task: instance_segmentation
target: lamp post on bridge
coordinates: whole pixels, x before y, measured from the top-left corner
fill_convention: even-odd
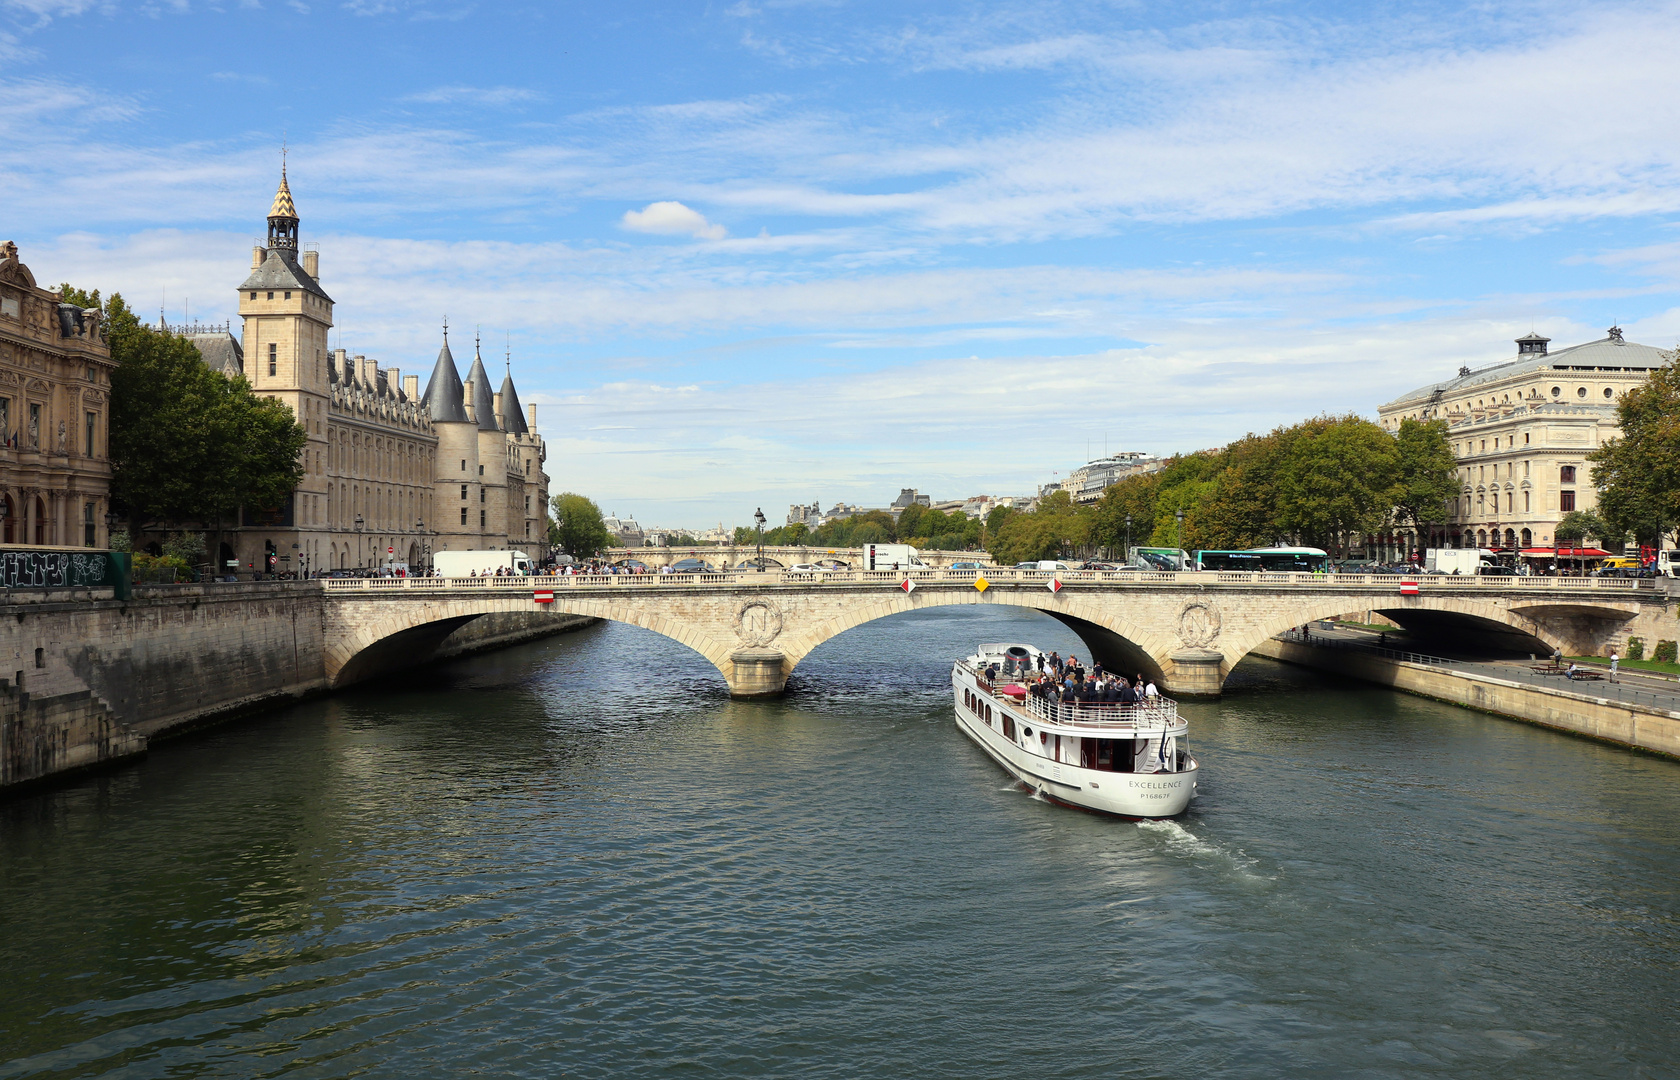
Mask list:
[[[429,541],[424,535],[425,526],[422,518],[417,518],[415,528],[419,535],[420,555],[420,568],[424,575],[429,575],[430,566],[429,562],[430,550]]]
[[[756,568],[758,572],[764,572],[763,541],[763,531],[766,519],[759,507],[755,512],[755,521],[757,532],[757,549]]]
[[[1125,548],[1123,552],[1123,562],[1128,565],[1130,564],[1130,555],[1132,526],[1133,522],[1132,515],[1127,514],[1125,520],[1126,527],[1125,542]]]
[[[358,568],[362,568],[364,562],[363,541],[362,535],[364,526],[364,518],[358,513],[354,519],[354,527],[358,537],[358,557],[357,555]]]
[[[1182,526],[1185,514],[1182,508],[1175,512],[1176,529],[1175,534],[1175,547],[1177,551],[1174,560],[1179,562],[1179,570],[1185,569],[1182,559],[1183,552],[1182,543]]]

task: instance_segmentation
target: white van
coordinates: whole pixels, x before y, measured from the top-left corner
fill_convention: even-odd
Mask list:
[[[871,543],[862,545],[862,570],[895,570],[930,569],[927,565],[919,559],[916,550],[912,546],[904,544],[880,544]]]

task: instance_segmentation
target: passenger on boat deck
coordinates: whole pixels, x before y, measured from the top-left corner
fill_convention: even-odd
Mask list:
[[[1145,699],[1152,698],[1156,698],[1160,696],[1155,684],[1151,681],[1146,684],[1144,692]]]

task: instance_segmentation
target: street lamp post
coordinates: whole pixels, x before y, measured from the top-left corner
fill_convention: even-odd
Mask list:
[[[755,510],[755,520],[757,531],[757,553],[756,568],[758,572],[764,572],[763,541],[763,531],[766,520],[761,508]]]
[[[1133,523],[1132,515],[1128,514],[1125,519],[1126,527],[1126,534],[1125,549],[1123,553],[1123,560],[1128,566],[1130,563],[1130,556],[1132,525]]]
[[[429,544],[424,535],[425,528],[423,519],[417,519],[415,527],[419,535],[421,571],[429,571]]]
[[[364,526],[364,521],[363,516],[358,513],[354,519],[354,527],[358,537],[358,557],[357,555],[358,568],[362,568],[364,564],[364,560],[363,539],[362,535]]]
[[[1179,570],[1184,569],[1182,558],[1182,526],[1185,515],[1183,509],[1178,509],[1175,513],[1176,528],[1175,533],[1175,548],[1178,550],[1174,560],[1179,562]]]

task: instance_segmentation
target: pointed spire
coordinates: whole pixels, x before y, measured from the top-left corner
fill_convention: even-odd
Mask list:
[[[427,410],[433,422],[467,422],[461,381],[451,352],[449,348],[445,330],[445,337],[431,377],[421,401],[422,406]]]
[[[475,418],[481,431],[495,431],[500,430],[496,419],[493,395],[488,385],[488,376],[475,342],[475,358],[467,379],[472,385],[472,398]]]
[[[504,430],[512,434],[527,434],[529,430],[524,419],[523,412],[511,375],[511,363],[509,360],[509,369],[501,386],[500,393],[503,417]]]

